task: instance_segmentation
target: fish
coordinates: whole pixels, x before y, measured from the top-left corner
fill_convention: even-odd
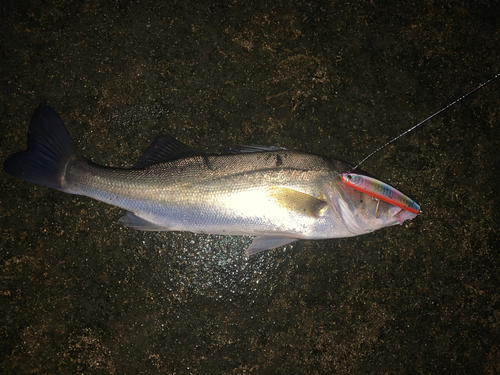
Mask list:
[[[149,231],[184,231],[207,234],[253,236],[253,241],[244,253],[249,256],[300,240],[315,240],[350,237],[365,234],[415,218],[419,212],[411,212],[399,206],[371,196],[342,182],[342,174],[353,168],[348,163],[318,155],[275,146],[245,145],[229,147],[219,155],[209,155],[199,152],[169,135],[160,136],[147,148],[143,155],[132,168],[116,168],[96,164],[80,154],[65,125],[55,110],[42,103],[32,115],[27,136],[27,149],[12,155],[3,163],[4,170],[13,177],[67,193],[86,196],[126,210],[125,215],[118,220],[118,224],[138,230]]]

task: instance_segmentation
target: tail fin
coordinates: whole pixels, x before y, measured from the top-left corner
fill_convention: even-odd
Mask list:
[[[75,145],[63,122],[54,109],[46,105],[40,105],[35,111],[31,119],[27,136],[27,150],[15,154],[9,157],[4,163],[4,170],[11,175],[20,179],[33,183],[64,191],[61,181],[61,176],[69,157],[77,152]]]

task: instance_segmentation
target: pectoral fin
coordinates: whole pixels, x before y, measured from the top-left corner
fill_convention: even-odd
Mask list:
[[[298,240],[298,238],[279,237],[265,236],[257,236],[253,241],[249,248],[245,252],[247,256],[250,256],[266,250],[274,248],[288,244]]]
[[[266,191],[268,197],[272,199],[280,206],[290,211],[316,218],[323,215],[327,207],[327,202],[325,201],[310,195],[299,191],[284,187],[269,187]]]

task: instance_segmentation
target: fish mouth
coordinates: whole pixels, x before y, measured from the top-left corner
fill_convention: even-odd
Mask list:
[[[411,220],[417,216],[418,214],[413,213],[400,207],[394,206],[391,210],[392,217],[395,221],[401,225],[407,220]]]

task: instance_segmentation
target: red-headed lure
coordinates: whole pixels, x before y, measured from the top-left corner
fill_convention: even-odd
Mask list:
[[[344,184],[356,190],[380,200],[396,206],[415,214],[420,214],[420,206],[408,197],[393,187],[379,180],[363,175],[352,173],[341,173],[341,179]]]
[[[415,214],[420,214],[420,206],[412,200],[391,186],[373,178],[363,175],[348,172],[341,175],[341,179],[344,184],[356,190],[380,200],[394,205]],[[419,127],[428,121],[480,89],[500,76],[498,72],[495,76],[476,87],[464,95],[433,114],[383,145],[364,158],[361,162],[356,165],[351,171],[357,169],[359,166],[376,153],[389,145],[408,133]]]

